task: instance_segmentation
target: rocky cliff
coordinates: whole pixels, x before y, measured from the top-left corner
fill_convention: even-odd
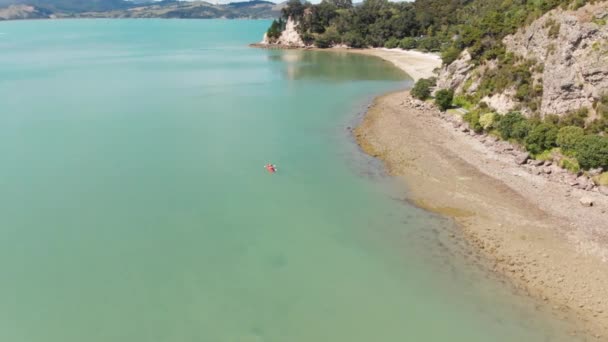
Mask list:
[[[519,100],[516,94],[518,89],[511,87],[489,95],[482,100],[499,112],[503,113],[517,109],[527,113],[537,112],[544,116],[550,114],[562,115],[586,106],[594,117],[593,105],[603,93],[608,92],[608,0],[593,4],[589,4],[576,10],[567,10],[557,9],[549,12],[528,26],[521,29],[515,34],[505,37],[503,41],[507,52],[517,56],[520,61],[528,63],[531,76],[530,89],[534,88],[536,92],[535,108],[530,108],[529,104]],[[496,67],[498,61],[489,61],[477,66],[472,65],[470,56],[465,50],[460,58],[441,70],[438,81],[438,88],[453,88],[458,93],[467,93],[472,94],[477,91],[483,77]]]
[[[274,45],[288,47],[304,47],[306,46],[297,30],[298,23],[290,17],[287,21],[285,28],[281,33],[278,39],[270,39],[265,33],[263,39],[260,43],[262,45]]]

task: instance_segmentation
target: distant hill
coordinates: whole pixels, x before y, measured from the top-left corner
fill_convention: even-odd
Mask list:
[[[280,16],[280,6],[272,2],[260,0],[255,0],[244,2],[234,2],[227,4],[220,4],[216,5],[205,1],[176,1],[170,0],[155,2],[144,0],[127,1],[121,0],[0,0],[0,20],[55,18],[173,18],[196,19],[224,18],[233,19],[241,18],[262,19],[276,18]]]
[[[121,0],[0,0],[0,8],[7,7],[11,5],[29,5],[38,8],[55,12],[59,12],[76,13],[92,11],[105,11],[128,8],[134,5],[133,2]]]

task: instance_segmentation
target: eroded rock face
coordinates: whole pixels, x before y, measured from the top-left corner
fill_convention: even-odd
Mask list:
[[[265,33],[261,44],[268,45],[278,45],[290,47],[306,47],[297,30],[298,23],[290,17],[287,21],[285,29],[277,40],[271,41]]]
[[[460,57],[449,65],[443,67],[437,80],[437,89],[453,89],[457,92],[462,92],[465,82],[470,76],[469,71],[474,68],[471,62],[471,57],[468,51],[465,50],[461,53]]]
[[[543,90],[542,101],[538,111],[542,115],[554,114],[562,115],[585,106],[591,111],[590,119],[594,117],[593,105],[603,93],[608,93],[608,17],[608,0],[594,4],[589,4],[575,11],[566,11],[558,9],[549,12],[528,26],[521,29],[515,34],[506,37],[503,41],[508,51],[529,60],[535,60],[538,67],[533,70],[533,79],[541,84]],[[496,61],[489,61],[475,68],[470,64],[471,56],[465,50],[457,60],[442,69],[438,78],[438,88],[452,88],[458,93],[474,93],[477,89],[480,79],[477,75],[483,75],[486,71],[496,67]],[[481,99],[501,114],[514,110],[518,110],[525,114],[533,113],[515,98],[516,89],[508,89],[501,93]]]
[[[604,91],[608,91],[608,26],[602,21],[608,19],[608,2],[604,2],[593,5],[588,5],[576,11],[564,11],[560,9],[549,12],[526,28],[511,36],[507,36],[504,40],[507,50],[528,59],[534,59],[540,63],[544,63],[544,68],[542,73],[543,89],[542,104],[540,110],[541,114],[561,114],[584,107],[591,108],[594,102]]]

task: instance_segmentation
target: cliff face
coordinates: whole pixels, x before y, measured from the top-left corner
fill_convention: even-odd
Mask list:
[[[275,45],[291,47],[306,47],[297,30],[298,23],[290,17],[287,21],[285,29],[281,34],[279,38],[275,40],[271,40],[265,33],[264,38],[260,44],[265,45]]]
[[[584,107],[589,108],[593,116],[593,105],[602,93],[608,92],[608,0],[599,3],[587,5],[575,11],[553,10],[526,27],[519,30],[516,34],[505,37],[503,41],[507,51],[528,61],[533,61],[530,69],[534,84],[543,88],[538,111],[541,115],[556,114],[560,115]],[[496,62],[490,62],[474,68],[470,63],[470,57],[465,51],[459,59],[442,69],[438,82],[439,87],[444,88],[450,87],[461,93],[465,92],[473,93],[479,84],[479,78],[487,71],[495,67]],[[516,100],[516,89],[507,89],[482,99],[499,112],[503,113],[516,109],[523,109],[524,114],[532,112]]]

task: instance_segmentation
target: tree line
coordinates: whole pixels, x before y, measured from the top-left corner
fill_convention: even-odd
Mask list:
[[[351,0],[324,0],[315,5],[297,0],[290,0],[282,10],[282,23],[290,17],[299,23],[298,30],[304,42],[322,48],[330,47],[337,44],[343,44],[354,48],[377,47],[416,49],[424,51],[441,52],[444,63],[448,64],[457,58],[462,50],[467,48],[475,62],[498,58],[505,54],[501,40],[507,35],[515,32],[519,27],[536,19],[546,12],[559,6],[577,8],[594,0],[417,0],[413,2],[390,2],[386,0],[366,0],[354,6]],[[277,36],[277,28],[282,29],[279,21],[274,21],[272,35]]]

